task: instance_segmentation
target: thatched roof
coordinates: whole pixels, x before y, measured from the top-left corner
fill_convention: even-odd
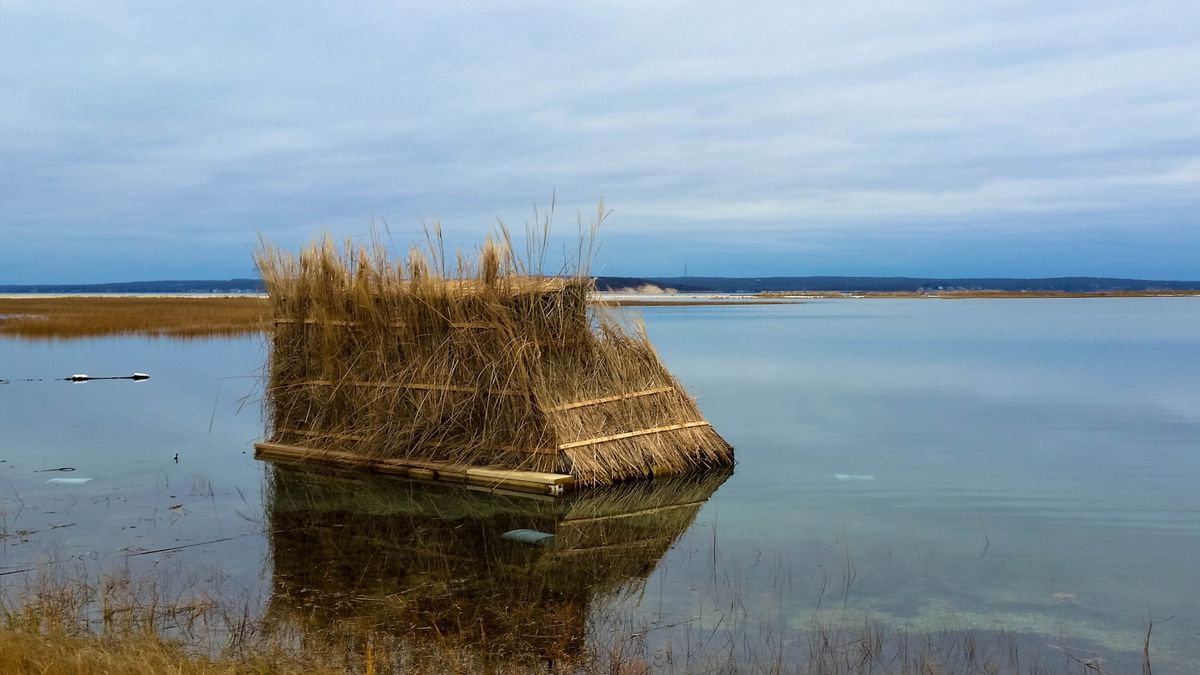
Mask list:
[[[476,258],[458,257],[455,272],[447,272],[444,260],[413,252],[404,263],[391,263],[383,252],[350,247],[341,252],[326,239],[295,256],[275,250],[261,252],[258,262],[274,308],[275,324],[267,396],[272,442],[351,452],[369,458],[407,458],[482,467],[569,474],[585,485],[730,465],[732,449],[704,420],[695,404],[662,365],[643,331],[630,329],[588,303],[593,281],[583,273],[546,277],[519,261],[510,244],[485,243]]]

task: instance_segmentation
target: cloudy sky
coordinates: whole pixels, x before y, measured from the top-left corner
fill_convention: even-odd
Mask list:
[[[1200,280],[1200,2],[813,2],[327,3],[180,2],[123,4],[0,0],[0,283],[73,282],[250,276],[258,236],[291,247],[322,231],[361,236],[383,221],[399,247],[419,238],[422,222],[441,221],[453,242],[473,243],[499,218],[518,227],[556,194],[559,231],[573,231],[577,211],[588,219],[602,197],[611,210],[595,272],[608,274],[703,275],[1122,276]]]

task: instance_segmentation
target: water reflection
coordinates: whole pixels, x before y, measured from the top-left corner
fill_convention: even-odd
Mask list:
[[[620,485],[561,498],[491,494],[465,488],[380,477],[329,473],[275,465],[269,472],[266,510],[274,575],[267,621],[280,628],[299,627],[307,638],[316,636],[366,650],[366,636],[381,633],[412,647],[432,643],[471,650],[483,661],[568,660],[582,651],[591,606],[601,599],[636,592],[729,474],[709,474]],[[544,537],[511,535],[520,529],[552,536]]]

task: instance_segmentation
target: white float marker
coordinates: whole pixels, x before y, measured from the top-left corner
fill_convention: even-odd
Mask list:
[[[74,374],[67,378],[62,378],[66,381],[79,383],[97,380],[125,380],[142,381],[150,378],[150,374],[136,372],[131,375],[125,376],[92,377],[86,374]]]

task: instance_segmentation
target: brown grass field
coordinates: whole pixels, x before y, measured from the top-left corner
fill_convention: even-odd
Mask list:
[[[262,297],[78,296],[33,296],[24,297],[0,297],[0,334],[32,339],[65,339],[137,334],[163,337],[190,338],[232,336],[262,332],[271,328],[271,308],[267,299]],[[728,300],[688,300],[676,301],[623,299],[598,302],[605,306],[686,306],[752,304],[789,304],[795,301],[778,299]]]
[[[51,297],[31,296],[0,298],[0,334],[33,339],[65,339],[130,334],[185,338],[250,334],[266,330],[270,322],[270,306],[264,297],[108,297],[86,296]]]
[[[188,652],[179,646],[152,634],[143,636],[129,635],[107,639],[91,636],[74,636],[62,633],[41,634],[33,632],[0,629],[0,672],[12,675],[90,675],[101,673],[108,675],[160,675],[166,673],[181,675],[233,675],[239,673],[255,673],[263,675],[304,672],[325,675],[347,672],[343,669],[282,656],[259,655],[243,660],[213,660]]]

